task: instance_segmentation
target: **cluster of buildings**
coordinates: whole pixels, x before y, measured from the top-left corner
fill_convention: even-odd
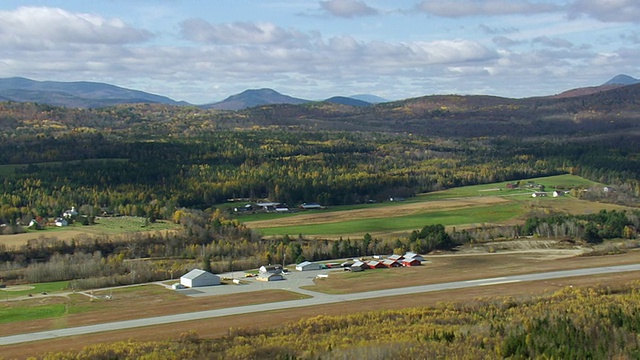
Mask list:
[[[233,211],[237,213],[251,213],[259,211],[266,212],[288,212],[296,210],[309,210],[324,209],[325,207],[318,203],[305,203],[301,204],[298,208],[290,208],[287,204],[276,202],[259,202],[254,204],[248,203],[243,206],[239,207],[234,207]]]
[[[403,255],[396,255],[396,254],[389,256],[385,259],[378,257],[367,261],[357,260],[347,261],[339,265],[349,271],[361,271],[369,269],[388,268],[405,267],[420,266],[425,259],[420,255],[412,252],[407,252]]]

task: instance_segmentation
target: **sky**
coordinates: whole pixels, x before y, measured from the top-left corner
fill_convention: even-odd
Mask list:
[[[600,85],[620,73],[640,78],[640,0],[374,0],[107,0],[1,0],[0,5],[0,78],[19,76],[41,81],[96,81],[162,95],[196,104],[212,103],[248,89],[270,88],[287,95],[312,100],[320,100],[335,96],[370,94],[393,100],[437,94],[482,94],[517,98],[556,94],[573,88]]]

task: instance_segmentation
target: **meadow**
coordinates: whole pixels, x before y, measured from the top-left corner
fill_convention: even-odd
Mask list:
[[[573,213],[596,212],[603,208],[619,208],[614,206],[585,202],[570,196],[554,198],[550,195],[545,198],[533,198],[534,187],[526,188],[527,183],[544,185],[545,191],[549,193],[556,189],[588,188],[597,184],[572,174],[522,180],[519,188],[511,189],[506,186],[511,182],[504,182],[463,187],[419,195],[400,202],[386,202],[347,206],[338,206],[323,210],[306,211],[287,214],[265,214],[245,215],[240,218],[246,225],[266,236],[331,236],[361,236],[366,233],[382,236],[409,232],[427,225],[440,224],[450,227],[463,228],[475,227],[485,225],[523,223],[527,214],[536,209],[553,209]]]

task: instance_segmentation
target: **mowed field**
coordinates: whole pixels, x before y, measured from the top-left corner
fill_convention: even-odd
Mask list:
[[[42,237],[68,241],[81,236],[90,236],[111,235],[131,233],[150,232],[161,231],[159,232],[173,231],[179,228],[179,226],[167,221],[158,221],[154,223],[148,223],[145,219],[140,217],[123,216],[121,217],[102,217],[96,218],[96,225],[84,226],[78,223],[65,227],[48,226],[43,230],[30,230],[26,233],[0,236],[0,243],[9,246],[20,246],[25,244],[30,240],[37,239]]]
[[[616,205],[584,201],[568,195],[556,198],[552,197],[551,193],[555,188],[570,189],[576,187],[587,187],[596,185],[590,181],[573,175],[561,175],[527,180],[544,185],[549,196],[535,199],[531,196],[534,190],[525,188],[507,189],[507,182],[459,188],[419,195],[401,202],[388,202],[355,206],[338,206],[330,209],[307,211],[290,214],[259,214],[242,216],[241,220],[244,224],[266,236],[299,235],[325,237],[358,237],[368,233],[378,237],[406,235],[413,230],[420,229],[426,225],[439,224],[459,229],[490,225],[523,223],[530,213],[538,211],[553,211],[580,214],[596,213],[602,210],[624,210],[629,208]]]

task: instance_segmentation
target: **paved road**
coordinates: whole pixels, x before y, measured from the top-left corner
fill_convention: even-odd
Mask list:
[[[0,337],[0,346],[43,340],[55,339],[63,337],[157,325],[243,314],[264,312],[274,310],[287,309],[334,303],[374,298],[430,292],[457,289],[513,283],[602,274],[640,271],[640,264],[613,266],[595,268],[548,272],[543,273],[509,276],[486,279],[470,280],[410,287],[389,289],[360,293],[337,295],[314,293],[312,298],[273,303],[269,303],[221,309],[163,316],[93,325],[79,327]]]

